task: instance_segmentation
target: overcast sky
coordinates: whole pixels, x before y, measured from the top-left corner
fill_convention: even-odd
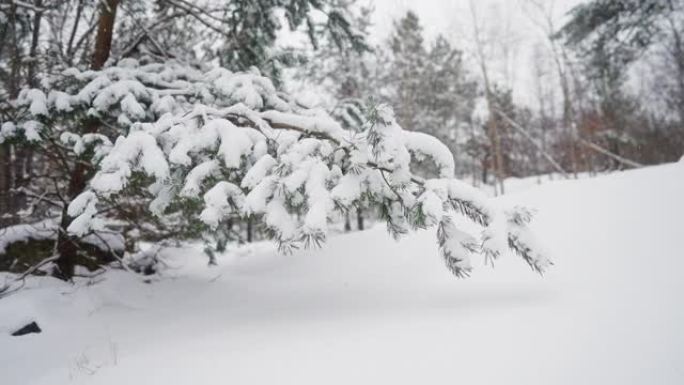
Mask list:
[[[507,77],[506,83],[513,87],[516,99],[527,104],[532,104],[532,89],[534,82],[533,72],[531,68],[533,58],[538,52],[543,51],[544,35],[539,27],[533,23],[532,18],[539,18],[540,14],[526,4],[526,0],[473,0],[477,16],[483,29],[499,30],[499,40],[506,39],[511,50],[508,68],[494,66],[495,77]],[[367,0],[375,6],[371,39],[375,44],[386,40],[392,28],[393,21],[402,16],[410,9],[418,14],[428,40],[433,38],[438,34],[443,34],[458,47],[468,51],[472,46],[472,17],[469,0]],[[551,5],[556,24],[560,26],[570,8],[586,0],[536,0],[547,5]]]
[[[529,5],[529,0],[472,0],[480,27],[492,47],[489,57],[489,76],[498,84],[513,89],[514,100],[533,108],[538,100],[535,91],[536,84],[540,82],[533,68],[533,63],[548,54],[547,40],[542,30],[533,20],[539,21],[544,15]],[[477,64],[473,55],[473,19],[470,6],[471,0],[359,0],[361,4],[374,4],[373,25],[370,31],[370,44],[381,44],[387,40],[392,29],[393,22],[405,15],[408,10],[413,10],[419,17],[427,43],[441,33],[456,47],[462,50],[473,76],[480,76]],[[557,27],[561,26],[569,10],[576,5],[589,0],[533,0],[551,10]],[[298,41],[308,46],[308,37],[300,33],[289,33],[284,31],[281,39],[288,44]],[[504,47],[507,51],[503,56],[500,47]],[[545,60],[550,60],[547,55]]]
[[[374,37],[387,36],[391,28],[392,21],[402,16],[410,9],[416,12],[423,23],[425,31],[428,36],[433,36],[439,33],[448,34],[456,34],[468,32],[470,28],[465,28],[471,21],[470,0],[365,0],[375,6],[374,20]],[[522,8],[526,0],[472,0],[477,12],[483,17],[491,15],[499,20],[490,20],[494,22],[505,22],[508,17],[522,28],[531,28],[526,12]],[[537,0],[546,4],[553,4],[554,15],[559,18],[575,5],[582,2],[582,0]]]

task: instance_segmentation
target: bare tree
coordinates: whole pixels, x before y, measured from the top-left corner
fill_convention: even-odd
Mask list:
[[[502,194],[505,192],[504,185],[504,177],[503,164],[499,131],[494,107],[493,92],[492,85],[490,80],[489,63],[489,59],[485,51],[487,43],[482,35],[482,29],[481,20],[478,18],[476,6],[473,0],[470,0],[469,3],[473,26],[473,39],[475,43],[475,51],[476,57],[483,79],[485,90],[485,96],[489,111],[490,118],[487,123],[488,127],[487,132],[493,146],[494,158],[494,168],[497,181],[497,185],[495,185],[495,192]]]
[[[562,97],[562,118],[561,118],[563,133],[570,142],[570,150],[571,166],[574,176],[577,177],[578,163],[578,159],[575,128],[576,122],[574,118],[575,114],[575,108],[571,88],[571,64],[568,53],[564,46],[554,37],[557,31],[554,12],[555,10],[555,0],[524,0],[523,5],[527,6],[527,14],[530,20],[537,26],[544,36],[548,47],[549,53],[555,65],[555,70],[557,75]]]

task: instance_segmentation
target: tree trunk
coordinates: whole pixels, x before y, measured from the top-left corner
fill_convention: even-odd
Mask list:
[[[103,68],[110,54],[117,8],[120,0],[105,0],[100,3],[100,10],[97,33],[91,61],[91,68],[96,71]],[[74,239],[66,232],[73,219],[67,215],[67,207],[65,207],[62,214],[56,249],[59,256],[56,261],[57,269],[53,274],[57,277],[66,280],[72,279],[77,259],[78,246]],[[89,165],[79,162],[74,167],[69,178],[67,197],[69,202],[82,192],[86,187],[89,175],[92,170]],[[100,121],[93,119],[84,124],[82,133],[93,133],[98,131],[100,127]]]
[[[493,142],[494,158],[494,164],[495,174],[497,178],[499,188],[498,190],[501,195],[505,194],[504,185],[504,178],[503,161],[501,149],[501,144],[498,126],[494,108],[490,105],[490,127],[489,132]],[[497,190],[495,187],[495,191]]]
[[[12,188],[11,155],[10,146],[6,143],[2,143],[0,146],[0,227],[4,227],[10,224],[10,207],[10,189]],[[2,27],[2,34],[0,37],[4,42],[13,32],[8,23],[3,23]],[[0,44],[0,56],[4,50],[5,44]]]
[[[36,74],[37,66],[37,53],[40,34],[42,15],[42,11],[39,10],[34,12],[33,27],[31,46],[29,51],[28,74],[28,83],[29,87],[37,87],[37,78]],[[37,10],[43,7],[42,0],[35,0],[34,4]]]
[[[249,216],[247,220],[247,242],[250,243],[253,241],[253,217],[251,216]]]
[[[11,160],[13,164],[13,176],[11,200],[11,208],[15,213],[14,223],[20,222],[17,213],[21,210],[25,208],[27,203],[26,196],[21,190],[28,186],[32,172],[32,166],[33,152],[30,148],[23,146],[15,147],[14,156]],[[37,53],[41,27],[42,11],[38,10],[34,12],[33,23],[33,28],[31,40],[26,67],[27,67],[27,85],[31,88],[38,87],[37,70]],[[16,78],[12,87],[11,93],[11,97],[15,98],[18,94],[20,86],[19,61],[17,58],[17,68],[14,70]],[[37,9],[41,9],[42,5],[42,0],[35,0],[34,5]]]
[[[4,227],[11,224],[11,215],[12,213],[10,201],[11,177],[11,159],[10,146],[7,144],[0,144],[0,227]]]
[[[503,166],[500,142],[499,131],[497,126],[495,110],[498,107],[494,105],[491,83],[490,83],[486,56],[484,52],[485,43],[481,38],[479,25],[475,7],[473,0],[471,0],[469,3],[473,24],[473,30],[476,47],[477,60],[480,67],[484,82],[485,90],[485,95],[489,112],[489,122],[487,122],[487,133],[493,146],[494,158],[494,174],[497,179],[501,194],[504,194]],[[495,192],[497,191],[495,183]]]
[[[482,163],[481,170],[482,168],[481,177],[482,183],[485,187],[488,183],[488,164],[489,164],[488,160],[485,159]]]
[[[57,268],[56,268],[52,275],[63,280],[69,280],[73,277],[77,259],[77,253],[78,249],[74,239],[68,235],[66,230],[70,224],[72,220],[67,213],[67,206],[62,211],[60,227],[58,235],[56,250],[59,257],[55,262]]]
[[[364,220],[363,213],[361,208],[357,208],[357,230],[361,231],[364,230]]]
[[[4,226],[15,224],[16,222],[17,207],[14,203],[16,193],[13,190],[15,186],[14,173],[15,169],[13,155],[13,146],[6,144],[2,144],[2,149],[0,149],[0,166],[2,169],[0,172],[0,199],[2,199],[2,203],[0,203],[0,224]],[[11,54],[10,63],[10,75],[7,92],[10,100],[14,99],[18,96],[20,87],[20,69],[21,62],[18,38],[17,33],[17,22],[16,5],[12,1],[7,10],[7,24],[9,25],[10,37],[9,45]]]
[[[100,14],[98,22],[98,27],[93,54],[91,62],[91,69],[96,70],[102,69],[110,55],[113,32],[118,5],[120,0],[106,0],[101,2],[100,9]]]
[[[30,163],[29,160],[33,155],[31,150],[22,146],[15,146],[14,159],[13,158],[14,170],[13,177],[14,175],[12,201],[12,207],[16,215],[15,222],[19,222],[19,211],[26,207],[26,195],[22,193],[21,189],[27,187],[29,180],[27,166]]]

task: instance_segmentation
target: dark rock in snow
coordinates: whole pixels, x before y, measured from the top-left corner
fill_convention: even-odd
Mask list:
[[[41,333],[42,331],[38,325],[35,321],[34,321],[30,323],[17,330],[10,334],[13,336],[21,336],[32,333]]]

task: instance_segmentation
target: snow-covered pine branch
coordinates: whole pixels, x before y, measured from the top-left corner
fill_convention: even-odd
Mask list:
[[[36,134],[45,136],[41,129],[62,130],[62,141],[76,149],[90,143],[100,143],[92,162],[98,167],[88,189],[72,201],[67,214],[73,218],[67,230],[76,235],[87,233],[107,224],[100,218],[103,204],[130,199],[146,199],[149,210],[159,217],[196,215],[187,207],[201,205],[200,219],[210,230],[219,231],[220,223],[233,218],[256,217],[284,251],[304,245],[321,245],[328,233],[328,224],[350,209],[361,205],[378,209],[393,236],[398,236],[414,229],[437,227],[441,253],[451,271],[459,277],[470,273],[473,253],[495,258],[509,248],[518,253],[536,271],[542,271],[551,263],[538,249],[527,227],[531,215],[523,209],[509,210],[500,208],[476,189],[455,179],[453,157],[447,147],[429,135],[404,131],[396,122],[391,107],[379,106],[374,108],[362,132],[346,130],[323,110],[302,108],[278,91],[268,79],[256,73],[233,73],[223,68],[204,72],[177,64],[140,64],[126,60],[122,65],[101,71],[67,72],[54,84],[67,84],[64,79],[80,80],[82,87],[54,89],[46,94],[36,90],[25,92],[20,104],[26,106],[27,121],[38,121]],[[94,116],[113,127],[112,144],[103,138],[68,133],[65,125],[54,125],[55,118],[78,109],[87,116]],[[420,160],[430,158],[439,168],[439,179],[421,179],[411,172],[412,159]],[[456,226],[458,216],[467,218],[483,228],[479,233],[470,233]],[[147,192],[144,196],[129,196],[142,188]],[[26,127],[26,123],[17,122],[14,127]]]

